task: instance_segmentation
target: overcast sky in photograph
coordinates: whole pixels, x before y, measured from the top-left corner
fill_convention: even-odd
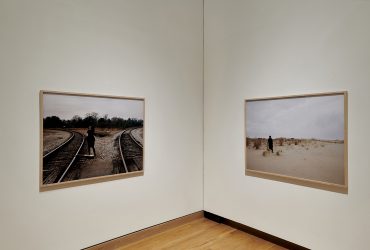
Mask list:
[[[274,138],[280,137],[293,138],[320,139],[333,140],[337,139],[344,140],[344,95],[335,95],[333,96],[325,96],[269,100],[251,101],[246,102],[246,132],[248,137],[253,138],[266,138],[270,135]]]
[[[75,96],[70,95],[48,94],[44,93],[43,98],[43,117],[54,116],[58,116],[59,118],[69,120],[75,115],[78,115],[84,118],[86,114],[94,112],[98,113],[99,117],[103,117],[106,113],[109,118],[118,117],[125,119],[132,118],[143,119],[144,101],[140,100],[134,100],[110,98],[97,97]]]

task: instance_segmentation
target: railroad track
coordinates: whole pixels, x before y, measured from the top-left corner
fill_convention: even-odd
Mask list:
[[[138,142],[135,139],[130,132],[134,129],[130,128],[132,129],[127,129],[122,132],[119,137],[119,149],[125,172],[130,172],[143,170],[143,146]]]
[[[84,136],[80,132],[71,131],[72,135],[66,142],[51,151],[43,156],[43,184],[49,184],[62,182],[68,173],[76,162],[77,157],[81,149],[85,142]]]

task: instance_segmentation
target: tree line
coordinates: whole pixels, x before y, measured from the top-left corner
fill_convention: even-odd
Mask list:
[[[90,126],[101,128],[118,128],[139,127],[143,127],[143,120],[139,119],[132,118],[124,119],[119,117],[115,117],[109,118],[107,114],[101,117],[95,112],[91,113],[87,113],[84,118],[78,115],[73,116],[72,119],[68,120],[61,119],[57,116],[49,116],[43,119],[43,127],[46,128],[86,128]]]

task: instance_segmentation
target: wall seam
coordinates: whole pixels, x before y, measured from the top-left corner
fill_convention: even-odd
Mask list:
[[[205,190],[205,0],[202,0],[203,7],[202,12],[202,63],[202,88],[203,93],[202,94],[203,112],[202,116],[203,120],[202,129],[203,138],[202,145],[202,149],[203,153],[202,158],[202,172],[203,176],[202,177],[202,209],[204,210]]]

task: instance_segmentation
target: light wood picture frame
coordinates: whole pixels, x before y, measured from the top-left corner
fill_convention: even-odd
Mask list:
[[[40,191],[44,191],[89,184],[144,175],[145,102],[144,98],[75,93],[41,90],[39,95],[40,105]]]
[[[311,187],[341,193],[348,194],[348,91],[299,95],[250,99],[244,100],[245,116],[245,171],[246,175]]]

